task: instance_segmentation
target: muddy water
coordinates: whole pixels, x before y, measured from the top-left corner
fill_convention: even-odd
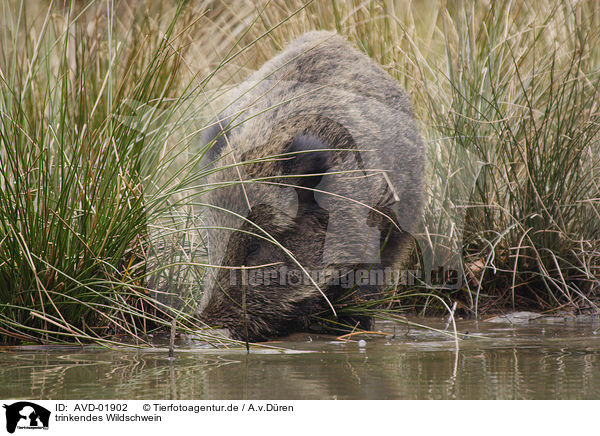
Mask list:
[[[600,399],[600,324],[596,321],[542,319],[499,323],[466,321],[457,323],[457,331],[464,334],[457,352],[455,339],[441,332],[391,323],[378,323],[377,328],[389,335],[367,338],[362,342],[342,342],[333,337],[298,334],[272,345],[282,349],[254,349],[248,356],[244,350],[217,350],[189,343],[179,346],[174,360],[170,361],[164,348],[142,351],[93,349],[10,350],[0,349],[0,398],[87,399],[424,399]],[[437,329],[444,329],[444,320],[414,320]]]

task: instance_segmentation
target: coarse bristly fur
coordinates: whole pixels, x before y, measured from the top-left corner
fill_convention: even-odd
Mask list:
[[[217,267],[208,271],[198,316],[209,325],[223,327],[235,338],[255,341],[283,335],[309,327],[312,315],[327,313],[342,298],[372,295],[382,290],[382,283],[347,281],[356,271],[379,272],[385,269],[399,270],[411,244],[410,232],[414,231],[421,216],[423,199],[424,151],[406,94],[395,81],[374,62],[333,32],[309,32],[297,39],[284,51],[268,62],[227,97],[227,104],[206,132],[204,143],[210,147],[205,155],[212,170],[206,184],[211,188],[202,198],[204,221],[208,229],[210,262]]]

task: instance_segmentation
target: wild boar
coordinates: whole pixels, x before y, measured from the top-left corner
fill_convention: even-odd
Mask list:
[[[208,271],[198,317],[208,324],[225,328],[234,338],[254,341],[263,340],[307,328],[315,315],[334,312],[335,307],[358,297],[375,294],[392,284],[381,278],[399,270],[411,246],[411,233],[415,230],[422,213],[424,174],[424,150],[407,96],[396,81],[374,62],[337,34],[319,31],[304,34],[235,89],[227,98],[225,107],[206,131],[204,139],[208,175],[201,202],[203,220],[208,230],[210,262],[217,267]],[[366,326],[369,320],[359,319]]]

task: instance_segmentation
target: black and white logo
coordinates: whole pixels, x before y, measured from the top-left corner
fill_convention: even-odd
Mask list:
[[[10,434],[14,433],[16,429],[48,429],[51,412],[45,408],[34,403],[25,401],[21,401],[8,405],[4,405],[6,417],[6,429]]]

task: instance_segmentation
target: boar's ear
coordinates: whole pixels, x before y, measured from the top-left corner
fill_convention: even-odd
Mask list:
[[[221,155],[227,144],[226,133],[228,129],[228,123],[219,118],[215,118],[204,131],[202,135],[202,143],[203,147],[209,147],[205,154],[210,162],[215,160]]]
[[[289,153],[289,159],[283,161],[283,172],[287,175],[298,175],[297,185],[302,187],[311,188],[315,188],[319,183],[324,175],[331,167],[331,159],[332,147],[316,136],[308,133],[301,133],[294,137],[287,148],[286,152]]]
[[[299,126],[304,127],[292,139],[285,148],[286,152],[290,153],[292,159],[284,161],[284,173],[290,175],[297,174],[304,177],[298,177],[298,186],[313,188],[317,186],[325,173],[335,168],[354,168],[365,172],[365,168],[353,137],[348,129],[338,122],[325,116],[313,114],[291,117],[278,125],[274,131],[281,130],[291,130]],[[310,177],[310,174],[322,174],[319,176]]]

